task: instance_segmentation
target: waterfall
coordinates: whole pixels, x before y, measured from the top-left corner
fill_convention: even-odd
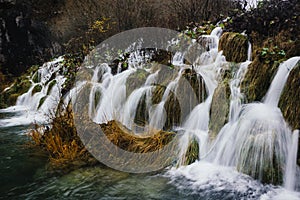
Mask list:
[[[0,126],[12,126],[28,124],[37,123],[47,123],[56,111],[58,105],[61,98],[61,89],[66,79],[61,73],[63,57],[60,57],[50,62],[47,62],[37,70],[29,80],[31,82],[31,86],[27,92],[21,95],[17,99],[16,106],[11,107],[0,111],[3,112],[16,112],[23,111],[15,117],[0,120]]]
[[[96,112],[97,114],[94,120],[97,123],[104,123],[108,121],[112,120],[116,117],[119,119],[117,115],[121,110],[126,99],[126,88],[125,84],[127,79],[130,74],[134,72],[134,70],[130,69],[114,76],[107,77],[111,80],[107,88],[104,88],[104,92],[102,94],[102,98],[101,98],[99,107],[98,107]],[[103,80],[104,83],[107,80]]]
[[[281,64],[280,65],[277,73],[272,83],[264,100],[264,103],[274,106],[277,106],[281,94],[286,82],[290,72],[296,65],[297,63],[300,59],[300,57],[294,57],[292,58],[291,58]]]
[[[238,170],[250,175],[262,181],[270,179],[276,183],[281,182],[285,165],[287,161],[288,149],[291,145],[291,132],[288,126],[284,120],[281,112],[277,106],[281,92],[285,84],[289,72],[286,68],[293,68],[300,58],[294,57],[281,64],[268,92],[264,103],[254,103],[242,105],[238,102],[234,102],[242,97],[235,86],[235,79],[231,83],[231,99],[230,118],[229,123],[223,127],[215,141],[213,153],[210,157],[210,160],[220,165],[231,166],[235,166]],[[244,67],[241,66],[237,76],[243,69],[247,64],[246,62]],[[267,175],[270,177],[265,177]]]
[[[197,174],[197,166],[201,165],[213,169],[208,173],[217,178],[221,172],[229,172],[228,176],[224,174],[224,179],[229,179],[230,184],[236,186],[237,177],[243,177],[243,181],[251,179],[240,173],[246,174],[263,182],[269,182],[280,185],[284,180],[284,186],[290,190],[295,189],[296,175],[296,161],[299,130],[292,133],[281,112],[277,105],[290,72],[299,61],[300,57],[293,57],[280,64],[279,68],[263,101],[246,104],[240,86],[243,79],[251,62],[251,42],[248,46],[248,61],[238,64],[230,72],[232,77],[229,83],[230,91],[228,121],[219,132],[216,138],[212,138],[209,134],[210,112],[215,90],[222,81],[222,71],[227,70],[229,64],[218,48],[219,37],[222,33],[222,29],[218,27],[212,31],[211,35],[200,36],[201,48],[194,48],[196,44],[191,44],[186,51],[173,52],[172,66],[148,65],[144,64],[152,57],[143,52],[132,52],[128,58],[128,69],[123,71],[119,68],[115,75],[107,62],[89,68],[89,80],[77,82],[75,86],[63,100],[66,104],[82,91],[87,92],[87,106],[89,117],[96,123],[100,124],[115,120],[120,122],[134,133],[138,134],[153,129],[164,129],[170,117],[167,109],[171,96],[176,104],[180,99],[180,91],[179,86],[182,80],[186,81],[183,73],[196,74],[197,78],[201,77],[203,84],[196,89],[206,91],[200,94],[202,99],[193,106],[190,99],[168,108],[172,113],[183,112],[179,110],[185,106],[189,108],[188,113],[175,122],[170,122],[168,129],[176,131],[179,136],[177,165],[179,169],[175,174],[180,173],[192,179],[190,172],[198,177],[206,176]],[[59,58],[51,62],[44,64],[30,80],[32,84],[26,93],[19,96],[16,106],[26,111],[22,115],[14,117],[12,122],[9,118],[0,120],[0,126],[18,125],[25,122],[32,123],[43,120],[44,115],[49,115],[56,110],[61,97],[61,90],[66,79],[61,73],[63,59]],[[187,151],[192,141],[197,141],[199,149],[198,161],[185,168]],[[128,83],[132,77],[142,84],[129,88]],[[145,115],[142,123],[137,123],[139,115]],[[142,78],[133,76],[142,69]],[[185,65],[185,59],[190,63]],[[13,107],[6,111],[12,110],[17,107]],[[184,95],[189,96],[185,90]]]
[[[245,63],[240,64],[238,71],[235,73],[234,77],[231,81],[230,84],[231,98],[230,105],[229,118],[229,122],[234,122],[237,120],[241,110],[242,106],[243,95],[241,94],[240,89],[240,84],[244,77],[247,71],[247,69],[250,63],[250,61],[243,62]]]
[[[251,61],[252,53],[252,45],[249,41],[248,43],[248,47],[247,58],[248,61]]]
[[[163,129],[163,128],[165,124],[167,115],[164,107],[168,97],[170,96],[168,95],[172,92],[176,93],[176,87],[181,76],[181,74],[182,70],[181,70],[175,80],[170,82],[167,86],[165,91],[163,94],[161,102],[157,105],[153,105],[151,110],[150,111],[150,119],[149,126],[150,128],[159,129]]]
[[[293,133],[292,139],[291,146],[289,146],[287,162],[286,169],[285,168],[284,186],[289,190],[295,190],[295,185],[297,181],[296,171],[297,169],[297,163],[296,165],[297,156],[298,146],[299,130],[295,130]]]
[[[206,35],[201,37],[207,41],[207,51],[203,53],[196,59],[195,66],[195,71],[201,75],[204,80],[206,86],[208,90],[208,96],[206,100],[195,107],[191,112],[185,121],[182,128],[181,132],[182,136],[179,142],[179,158],[178,165],[180,166],[185,163],[186,155],[187,150],[192,139],[195,137],[199,144],[199,152],[200,156],[206,154],[208,149],[208,135],[209,115],[212,98],[215,89],[217,85],[218,72],[222,65],[225,59],[218,53],[218,41],[222,31],[219,27],[213,30],[210,36]]]

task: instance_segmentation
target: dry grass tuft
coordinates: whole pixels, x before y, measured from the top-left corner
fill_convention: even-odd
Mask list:
[[[49,155],[49,168],[52,170],[56,170],[69,171],[74,168],[76,168],[87,165],[93,165],[97,163],[96,159],[94,159],[86,149],[77,134],[76,129],[74,125],[72,109],[69,106],[66,110],[54,118],[51,124],[51,128],[49,129],[42,127],[37,127],[29,133],[35,145],[40,147],[46,151]]]
[[[135,134],[130,130],[125,127],[120,123],[116,121],[110,121],[106,124],[102,124],[100,125],[107,138],[115,145],[127,151],[138,153],[142,153],[153,152],[162,149],[166,145],[171,142],[175,135],[175,132],[170,132],[159,130],[153,130],[146,134],[140,135]]]

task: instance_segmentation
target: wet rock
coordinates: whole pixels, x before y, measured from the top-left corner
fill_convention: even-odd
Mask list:
[[[208,95],[207,93],[205,84],[203,79],[200,74],[198,74],[192,69],[185,69],[182,74],[181,78],[179,80],[178,85],[176,91],[176,97],[178,101],[180,108],[180,121],[182,122],[195,107],[199,104],[203,102],[204,102]]]
[[[186,152],[185,157],[184,165],[189,165],[193,163],[199,159],[199,145],[197,140],[196,139],[192,139],[189,144],[188,148]]]
[[[146,81],[147,77],[149,74],[146,70],[142,69],[137,69],[137,71],[129,75],[126,82],[126,95],[129,96],[134,90],[139,88],[144,85],[145,81]]]
[[[219,51],[223,50],[223,55],[225,56],[227,61],[231,62],[235,62],[238,63],[243,62],[247,60],[248,50],[248,41],[247,37],[243,35],[238,33],[226,32],[221,37],[219,43]]]
[[[211,105],[210,114],[209,130],[209,134],[211,138],[215,138],[224,125],[228,122],[228,118],[230,105],[230,90],[229,81],[230,80],[226,79],[220,83],[216,89],[214,93]]]
[[[293,130],[296,129],[300,129],[300,100],[299,102],[300,96],[300,78],[299,80],[300,74],[300,62],[298,62],[296,67],[292,70],[289,76],[286,84],[282,93],[279,103],[279,108],[280,108],[282,112],[284,117],[292,128]]]
[[[241,84],[241,92],[245,95],[248,102],[259,101],[261,101],[266,94],[270,86],[277,69],[278,69],[279,63],[280,62],[272,62],[266,63],[262,61],[259,57],[255,57],[254,61],[249,65],[248,70]]]
[[[300,62],[298,62],[294,69],[291,72],[288,78],[287,82],[285,86],[279,102],[279,108],[280,108],[285,119],[291,127],[293,130],[298,129],[300,129],[300,100],[299,102],[300,96]],[[300,140],[299,141],[297,162],[299,166],[300,164]]]

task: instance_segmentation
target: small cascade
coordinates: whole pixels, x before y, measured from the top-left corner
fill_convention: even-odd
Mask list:
[[[18,106],[24,106],[28,108],[29,110],[34,111],[38,110],[39,105],[42,98],[48,95],[49,95],[50,91],[47,90],[53,88],[49,88],[51,84],[52,87],[56,85],[58,85],[58,87],[61,87],[62,83],[64,80],[62,76],[55,76],[53,80],[50,80],[53,75],[62,67],[59,63],[63,61],[62,57],[59,58],[51,62],[46,63],[32,76],[30,81],[32,84],[31,88],[29,89],[27,93],[25,93],[18,97],[16,104]],[[32,94],[32,93],[36,87],[37,89],[39,86],[40,90],[34,94]],[[61,97],[60,96],[56,97],[52,96],[49,98],[53,98],[57,99]],[[32,78],[38,79],[36,80],[32,80]],[[39,81],[36,84],[35,81]],[[49,82],[52,81],[54,82]]]
[[[251,62],[249,61],[247,61],[241,64],[240,65],[238,70],[235,74],[233,79],[231,80],[230,85],[231,97],[229,115],[229,122],[234,122],[237,120],[239,115],[242,108],[242,104],[243,96],[240,91],[240,84],[244,77],[247,71],[247,69],[249,65]]]
[[[272,106],[276,106],[277,107],[279,100],[281,94],[286,82],[290,72],[296,65],[298,61],[299,63],[300,57],[294,57],[292,58],[291,58],[281,64],[280,65],[277,73],[269,89],[267,94],[264,99],[264,103]]]
[[[99,103],[100,103],[98,107],[96,112],[97,114],[95,118],[94,117],[94,122],[99,123],[105,123],[111,120],[115,119],[116,116],[118,120],[120,116],[116,113],[120,113],[126,100],[126,81],[129,75],[135,71],[134,69],[129,69],[127,70],[114,76],[109,76],[106,78],[110,79],[109,83],[107,87],[108,88],[103,88],[102,98],[101,99]],[[104,79],[103,81],[104,83],[108,80]]]
[[[247,58],[248,61],[251,61],[252,53],[252,45],[249,41],[248,43],[248,47]]]
[[[0,120],[0,126],[8,126],[23,125],[35,123],[47,123],[49,119],[55,112],[61,98],[61,90],[66,79],[61,73],[63,57],[59,57],[53,61],[46,63],[37,70],[29,80],[32,84],[28,91],[17,98],[16,106],[11,107],[6,109],[7,111],[14,112],[22,111],[22,113],[16,117],[4,119]]]
[[[295,130],[292,135],[292,140],[290,148],[289,146],[287,162],[285,170],[284,183],[284,187],[287,189],[292,191],[296,189],[297,175],[297,164],[296,162],[297,158],[298,146],[299,130]]]
[[[195,107],[186,119],[180,132],[182,136],[179,142],[179,155],[178,166],[183,166],[186,162],[187,157],[186,153],[192,140],[196,139],[199,144],[199,155],[205,155],[207,152],[209,139],[208,135],[209,115],[212,98],[214,91],[217,86],[217,81],[219,69],[221,68],[222,64],[225,60],[222,55],[218,53],[218,41],[223,29],[219,28],[213,30],[210,36],[202,36],[203,42],[207,40],[206,47],[207,51],[201,54],[194,64],[195,64],[195,71],[201,75],[204,81],[208,91],[208,96],[206,100]]]
[[[128,128],[135,132],[137,132],[134,121],[135,117],[137,113],[138,106],[144,96],[146,96],[145,102],[146,104],[146,108],[150,108],[151,107],[151,103],[152,91],[153,87],[152,84],[155,84],[159,71],[158,69],[155,73],[149,75],[146,80],[143,86],[133,91],[127,99],[125,104],[124,107],[121,118],[121,122]],[[142,111],[145,112],[147,111]]]
[[[182,71],[181,69],[178,75],[175,80],[171,81],[167,86],[165,91],[163,94],[161,102],[157,105],[153,105],[151,109],[149,114],[150,117],[149,128],[159,129],[163,129],[163,128],[165,124],[167,115],[164,107],[168,97],[170,96],[168,95],[172,92],[176,93],[176,89],[177,85],[182,73]]]
[[[124,104],[123,114],[121,118],[121,122],[128,128],[132,130],[134,130],[134,120],[137,112],[137,108],[139,103],[144,95],[146,95],[146,98],[149,98],[150,95],[149,95],[152,89],[152,86],[146,86],[133,91],[126,101],[125,106]]]
[[[90,80],[77,82],[75,86],[63,100],[66,104],[75,98],[79,93],[84,92],[87,102],[83,106],[87,107],[89,117],[96,123],[100,124],[115,120],[120,122],[134,133],[138,134],[154,129],[174,129],[180,137],[178,145],[178,158],[177,165],[179,169],[170,172],[177,175],[182,174],[192,180],[196,177],[204,178],[208,182],[203,171],[201,175],[198,174],[198,166],[205,166],[205,169],[213,169],[209,172],[215,179],[213,184],[218,184],[217,179],[221,177],[222,187],[229,183],[230,186],[238,187],[236,184],[241,176],[244,184],[251,182],[256,188],[263,187],[261,183],[253,181],[252,177],[264,183],[283,184],[288,190],[295,190],[296,174],[297,167],[296,162],[299,131],[292,132],[284,119],[280,110],[277,105],[290,72],[300,59],[300,57],[291,58],[281,64],[265,97],[263,102],[244,104],[244,97],[240,90],[241,83],[251,62],[251,42],[248,46],[248,61],[238,64],[238,69],[234,68],[229,86],[231,92],[227,124],[221,129],[216,138],[212,138],[209,134],[209,127],[211,107],[215,90],[220,82],[222,69],[230,64],[218,49],[219,38],[223,30],[219,27],[212,31],[211,35],[205,35],[198,38],[201,44],[199,48],[194,48],[196,44],[191,44],[186,52],[173,52],[172,65],[164,69],[157,65],[151,65],[147,63],[150,59],[153,52],[148,53],[135,51],[127,55],[128,69],[121,69],[120,64],[118,70],[113,72],[110,66],[106,63],[96,66],[92,66],[87,70]],[[32,85],[27,93],[20,96],[17,101],[17,106],[25,110],[24,115],[13,117],[14,123],[8,119],[0,120],[0,126],[17,125],[16,121],[32,123],[44,119],[44,115],[49,115],[56,110],[61,97],[61,90],[66,78],[60,74],[63,58],[58,58],[57,60],[47,63],[40,68],[31,80]],[[193,104],[191,98],[181,102],[189,112],[176,122],[170,121],[171,127],[165,128],[171,114],[182,112],[183,106],[179,105],[180,87],[182,79],[186,80],[184,75],[192,77],[191,74],[195,76],[197,80],[188,80],[197,82],[200,76],[203,84],[196,84],[199,90],[205,90],[205,94],[198,92],[202,99]],[[200,160],[186,167],[188,151],[191,145],[195,145],[198,152],[193,161]],[[130,89],[127,84],[135,73],[141,76],[139,85]],[[140,115],[143,115],[143,123],[138,123]],[[173,107],[167,107],[172,103],[177,104]],[[171,77],[165,77],[168,72]],[[186,90],[182,96],[187,95]],[[142,71],[141,75],[138,70]]]
[[[179,52],[176,52],[174,56],[172,58],[172,64],[178,66],[183,65],[184,63],[184,53],[177,51]]]
[[[240,106],[240,102],[236,103],[235,101],[241,98],[239,90],[235,91],[235,79],[231,83],[231,87],[232,95],[230,113],[230,122],[223,127],[215,141],[212,155],[210,155],[208,160],[220,165],[231,166],[235,166],[238,170],[262,181],[270,181],[277,184],[282,182],[284,174],[284,168],[287,162],[289,153],[288,148],[292,146],[291,141],[292,133],[285,121],[280,110],[277,106],[281,91],[283,88],[289,73],[287,69],[294,67],[300,58],[294,57],[281,64],[268,92],[264,103],[253,103]],[[247,64],[242,64],[236,76],[240,76],[240,74],[244,69]]]

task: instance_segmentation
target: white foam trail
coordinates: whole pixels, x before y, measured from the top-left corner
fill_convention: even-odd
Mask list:
[[[297,176],[296,177],[297,171],[296,173],[297,165],[297,158],[298,146],[299,130],[295,130],[293,133],[292,138],[292,143],[290,147],[289,145],[289,149],[287,161],[285,172],[284,181],[284,187],[287,189],[292,191],[296,189],[295,186],[296,186]]]

